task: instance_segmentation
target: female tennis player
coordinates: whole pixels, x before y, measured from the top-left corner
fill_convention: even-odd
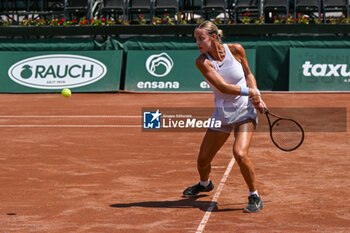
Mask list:
[[[196,61],[196,66],[204,76],[208,82],[215,96],[215,109],[212,117],[222,122],[222,128],[208,128],[201,145],[197,161],[197,167],[200,177],[200,183],[189,187],[182,193],[186,196],[191,196],[196,195],[201,192],[208,192],[214,189],[214,185],[209,178],[211,167],[211,162],[218,151],[226,141],[233,130],[235,139],[233,147],[233,152],[235,159],[240,167],[241,172],[249,189],[249,204],[245,207],[244,212],[259,212],[263,207],[262,202],[257,190],[255,174],[253,165],[248,156],[248,151],[254,130],[257,124],[257,114],[255,108],[262,112],[265,110],[266,106],[262,100],[256,82],[254,75],[250,71],[244,49],[240,44],[222,44],[221,39],[223,35],[222,31],[218,29],[216,25],[209,21],[205,21],[195,28],[194,34],[198,48],[201,54]]]

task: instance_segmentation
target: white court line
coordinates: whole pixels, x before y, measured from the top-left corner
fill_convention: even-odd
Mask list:
[[[0,115],[0,118],[140,118],[143,116],[135,116],[117,115]]]
[[[0,128],[12,128],[10,127],[17,128],[61,128],[59,127],[64,128],[140,128],[143,126],[141,125],[31,125],[27,124],[29,125],[0,125]]]
[[[61,128],[59,127],[66,128],[138,128],[143,126],[141,125],[74,125],[70,124],[64,125],[53,124],[49,125],[45,125],[23,124],[16,124],[18,125],[10,124],[2,125],[0,125],[0,128],[12,127],[15,128]],[[115,115],[0,115],[0,118],[57,118],[111,118],[140,118],[143,116],[137,116]]]
[[[46,125],[22,124],[16,124],[18,125],[10,124],[2,125],[0,125],[0,128],[12,127],[15,128],[66,128],[139,128],[143,126],[141,125],[74,125],[70,124],[64,125],[65,124],[60,125],[56,124]],[[140,118],[143,116],[136,116],[114,115],[0,115],[0,118]]]
[[[211,202],[196,231],[196,233],[202,233],[210,217],[211,213],[214,208],[222,190],[228,177],[235,162],[235,158],[233,157],[230,162],[223,176],[217,189]]]

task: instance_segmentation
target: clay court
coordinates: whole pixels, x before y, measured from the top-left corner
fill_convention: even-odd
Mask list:
[[[64,98],[58,94],[1,94],[0,133],[1,146],[0,159],[1,164],[0,177],[0,232],[48,232],[52,233],[81,232],[169,233],[198,232],[350,232],[350,210],[347,199],[350,195],[349,94],[345,93],[312,94],[264,93],[263,98],[269,107],[328,108],[347,108],[346,129],[338,133],[331,130],[306,131],[304,144],[294,152],[283,152],[273,145],[266,130],[255,132],[249,154],[255,166],[260,194],[264,203],[264,209],[256,214],[244,214],[243,209],[247,203],[247,189],[238,167],[232,160],[232,135],[214,159],[211,178],[216,186],[212,192],[193,198],[182,198],[182,191],[188,186],[197,183],[196,158],[204,132],[142,132],[142,107],[213,107],[213,94],[73,94],[71,98]],[[303,126],[313,122],[323,126],[332,125],[333,116],[321,116],[316,112],[311,116],[296,116]],[[259,115],[260,127],[264,125],[263,115]]]

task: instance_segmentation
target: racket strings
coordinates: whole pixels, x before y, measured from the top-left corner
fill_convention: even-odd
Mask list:
[[[275,143],[280,147],[286,150],[290,150],[295,148],[299,146],[303,139],[303,132],[301,128],[297,123],[292,120],[284,119],[280,119],[273,125],[271,133],[272,133],[272,137]]]

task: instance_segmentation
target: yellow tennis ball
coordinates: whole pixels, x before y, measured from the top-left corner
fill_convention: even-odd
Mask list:
[[[71,90],[67,88],[63,89],[61,93],[63,97],[69,98],[71,95]]]

